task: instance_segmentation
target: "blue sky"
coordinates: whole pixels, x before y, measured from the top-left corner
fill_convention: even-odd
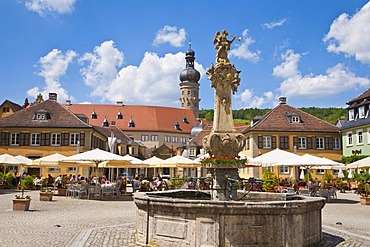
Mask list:
[[[200,90],[200,109],[213,109],[213,90],[204,72],[214,62],[216,52],[213,45],[213,38],[216,31],[227,29],[230,35],[242,38],[233,42],[229,56],[230,60],[240,72],[241,83],[233,99],[233,109],[254,107],[261,108],[273,108],[279,96],[286,96],[289,105],[296,107],[344,107],[346,102],[356,97],[370,87],[370,2],[362,0],[291,0],[179,1],[162,1],[138,0],[134,1],[94,0],[1,0],[0,5],[0,82],[2,86],[0,101],[10,100],[22,105],[26,97],[32,102],[40,92],[46,99],[49,92],[56,92],[61,103],[68,99],[75,103],[114,103],[122,100],[125,104],[170,106],[179,107],[179,74],[185,67],[185,54],[191,40],[193,49],[196,53],[196,68],[202,75]]]

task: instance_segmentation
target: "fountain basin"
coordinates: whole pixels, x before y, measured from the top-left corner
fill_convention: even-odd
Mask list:
[[[320,244],[322,231],[321,210],[325,204],[325,199],[318,197],[305,197],[273,193],[251,192],[241,201],[220,201],[191,198],[189,191],[181,194],[181,190],[173,191],[174,196],[187,193],[186,199],[173,197],[170,192],[140,193],[134,194],[134,201],[137,207],[137,218],[135,235],[136,243],[141,245],[156,246],[197,246],[201,247],[218,246],[316,246]]]

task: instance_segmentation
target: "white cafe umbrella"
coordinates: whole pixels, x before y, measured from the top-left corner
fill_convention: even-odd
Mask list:
[[[4,173],[6,169],[7,164],[8,165],[19,165],[22,163],[13,156],[8,154],[3,154],[1,155],[0,156],[0,164],[3,164],[4,168]]]
[[[340,179],[344,178],[344,174],[341,167],[339,169],[338,176]]]
[[[200,167],[201,165],[200,163],[182,156],[177,155],[167,159],[163,161],[163,167],[181,167],[185,168],[194,167]]]
[[[127,160],[122,157],[124,156],[122,156],[105,151],[97,148],[97,149],[90,150],[82,153],[77,154],[67,157],[62,160],[67,162],[69,161],[73,161],[77,162],[82,161],[90,161],[94,163],[95,165],[95,171],[97,176],[97,172],[98,164],[103,162],[112,161],[115,163],[132,164]]]
[[[350,168],[370,168],[370,157],[369,157],[359,160],[356,161],[347,165],[346,167],[347,169]]]
[[[21,155],[19,155],[15,156],[16,159],[21,162],[22,165],[26,165],[32,163],[32,159],[30,159]]]
[[[254,164],[258,164],[264,166],[270,166],[279,162],[281,162],[292,159],[300,156],[293,153],[282,150],[277,148],[277,149],[274,150],[261,155],[252,159],[250,163]]]
[[[353,169],[349,169],[348,179],[349,178],[350,179],[354,178],[354,176]]]

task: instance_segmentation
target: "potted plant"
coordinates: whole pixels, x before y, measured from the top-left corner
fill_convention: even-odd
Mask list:
[[[66,186],[67,182],[67,177],[65,176],[64,175],[61,179],[59,184],[58,185],[58,195],[61,196],[66,196],[66,192],[67,188]]]
[[[358,192],[360,195],[360,201],[361,205],[370,205],[370,185],[367,183],[363,183],[358,186]]]
[[[30,200],[31,202],[30,196],[24,196],[24,190],[27,189],[31,188],[33,184],[33,177],[28,175],[24,177],[23,177],[21,181],[21,185],[22,193],[19,197],[19,195],[15,195],[15,199],[13,199],[13,211],[28,211],[30,206]]]
[[[267,192],[275,192],[276,190],[276,186],[278,186],[278,178],[276,174],[268,169],[265,169],[262,178],[263,178],[262,189]]]
[[[40,201],[52,201],[52,198],[53,194],[50,189],[46,189],[48,188],[44,189],[41,189],[40,192]]]

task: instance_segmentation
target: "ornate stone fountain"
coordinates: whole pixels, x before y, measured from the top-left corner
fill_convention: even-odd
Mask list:
[[[220,246],[224,247],[235,246],[318,246],[321,240],[321,210],[326,202],[324,198],[308,198],[291,194],[254,192],[237,191],[235,183],[238,179],[238,169],[241,165],[233,165],[213,162],[204,165],[211,170],[213,179],[213,191],[182,190],[139,193],[134,194],[134,200],[137,207],[137,219],[135,235],[136,243],[145,246],[171,246],[203,247]],[[217,32],[214,39],[215,47],[217,51],[215,66],[211,65],[207,72],[212,86],[215,90],[214,121],[210,135],[204,138],[204,146],[211,155],[235,158],[245,145],[245,139],[243,135],[236,133],[233,123],[231,104],[231,93],[236,91],[240,83],[239,72],[229,61],[227,53],[234,38],[227,40],[228,33],[225,29],[221,34]]]

